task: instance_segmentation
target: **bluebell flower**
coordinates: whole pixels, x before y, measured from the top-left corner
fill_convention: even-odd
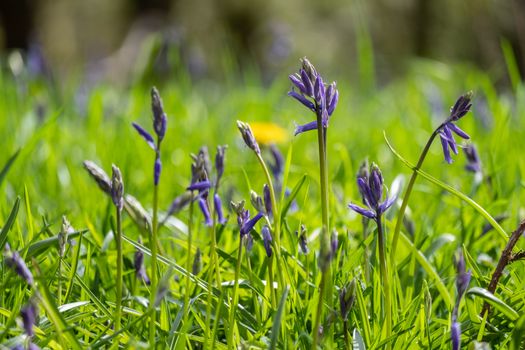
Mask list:
[[[284,158],[282,154],[278,148],[275,144],[271,144],[270,147],[270,152],[273,158],[273,163],[270,163],[270,168],[275,179],[277,183],[281,186],[281,178],[284,171]]]
[[[5,261],[7,266],[11,268],[23,279],[32,287],[34,283],[34,279],[32,274],[22,258],[17,251],[12,251],[8,243],[6,243],[4,250]]]
[[[356,283],[354,278],[352,281],[348,283],[341,289],[339,293],[339,297],[341,316],[344,321],[348,320],[348,316],[350,311],[351,310],[356,299]]]
[[[268,185],[266,183],[263,187],[263,198],[265,210],[268,217],[272,217],[273,213],[272,206],[270,189]]]
[[[224,172],[224,165],[225,153],[227,146],[219,146],[221,145],[217,146],[217,151],[215,159],[215,167],[217,175],[216,182],[216,187],[220,180]]]
[[[467,146],[463,148],[464,153],[467,159],[467,164],[465,167],[466,170],[470,172],[477,173],[481,173],[482,170],[481,161],[478,154],[476,147],[472,144],[468,144]]]
[[[141,280],[148,285],[151,283],[148,275],[147,274],[144,264],[144,256],[142,251],[138,249],[135,251],[134,258],[134,266],[136,277]],[[139,243],[142,244],[141,240],[139,238]]]
[[[306,227],[303,223],[301,226],[301,232],[299,236],[299,243],[300,251],[303,255],[307,255],[309,252],[307,236],[307,232]]]
[[[217,214],[217,218],[219,223],[223,225],[227,222],[227,221],[223,214],[222,206],[222,202],[219,195],[217,194],[218,193],[214,194],[214,203],[215,211]]]
[[[318,118],[314,121],[303,125],[297,125],[295,131],[295,135],[318,128],[317,119],[321,119],[323,128],[327,128],[329,120],[337,105],[339,96],[335,81],[330,84],[325,84],[322,78],[317,72],[313,65],[304,57],[302,60],[302,67],[298,73],[290,75],[289,78],[293,85],[292,90],[287,94],[294,98],[310,110],[316,114]]]
[[[30,304],[28,304],[22,308],[20,312],[23,322],[24,331],[28,337],[32,337],[34,336],[34,332],[33,328],[36,323],[36,320],[38,315],[38,311],[36,305],[31,302],[28,303]]]
[[[114,204],[119,211],[122,211],[124,204],[124,186],[122,176],[120,169],[116,166],[112,164],[112,175],[111,190],[111,194],[112,200]]]
[[[106,194],[111,195],[111,181],[105,171],[101,168],[95,163],[89,160],[83,162],[84,167],[88,172],[91,177],[96,181],[100,189]]]
[[[213,223],[209,210],[207,201],[202,197],[199,197],[198,201],[200,210],[203,214],[205,221],[205,225],[207,226],[211,226],[214,224]]]
[[[266,225],[265,225],[262,230],[262,235],[264,247],[268,258],[270,258],[272,255],[272,238],[270,230],[268,226]]]
[[[237,214],[237,220],[240,231],[241,238],[250,233],[253,228],[258,221],[263,217],[263,214],[259,212],[252,219],[248,210],[244,209],[244,201],[242,201],[238,203],[231,202],[232,207]]]
[[[211,185],[210,181],[206,180],[201,181],[190,184],[191,185],[187,187],[187,190],[194,191],[196,191],[195,190],[200,192],[208,190],[211,186]]]
[[[376,219],[390,208],[395,201],[396,197],[388,197],[383,201],[383,178],[379,167],[373,163],[370,167],[369,173],[365,172],[359,174],[357,180],[359,191],[367,208],[364,208],[352,203],[348,204],[350,208],[361,215],[371,219]]]
[[[243,139],[246,145],[251,149],[258,154],[260,154],[261,153],[260,148],[257,142],[249,124],[241,121],[237,121],[237,125]]]
[[[452,350],[459,350],[461,345],[461,327],[459,322],[453,322],[451,328],[451,336],[452,346]]]
[[[470,111],[471,105],[472,93],[470,92],[459,98],[451,109],[450,116],[440,128],[439,133],[445,159],[449,164],[453,162],[450,152],[450,150],[457,155],[458,153],[457,145],[453,135],[453,132],[460,137],[464,139],[470,139],[469,135],[459,128],[455,123],[457,121]]]

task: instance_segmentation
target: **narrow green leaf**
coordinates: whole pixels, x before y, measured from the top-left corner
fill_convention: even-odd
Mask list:
[[[286,201],[281,211],[281,222],[285,220],[284,219],[294,199],[295,199],[305,182],[308,174],[304,174],[296,184],[293,189],[289,196],[286,199]]]
[[[277,342],[279,335],[279,331],[281,327],[286,301],[290,288],[289,286],[286,286],[281,297],[278,308],[277,312],[275,315],[272,328],[271,341],[269,348],[273,350],[277,348]]]
[[[515,322],[519,318],[519,314],[515,310],[500,299],[491,293],[487,290],[483,288],[477,287],[473,287],[466,292],[467,295],[473,295],[478,296],[485,300],[488,303],[497,309],[509,319]]]
[[[26,214],[26,218],[28,229],[28,233],[26,242],[30,242],[33,238],[34,233],[33,220],[30,203],[29,194],[27,188],[27,186],[24,186],[24,197]]]
[[[20,152],[20,149],[18,149],[7,161],[0,172],[0,187],[3,182],[8,172],[11,168],[14,162],[17,158]]]
[[[20,197],[17,197],[17,198],[8,218],[6,222],[0,231],[0,248],[3,249],[7,240],[7,235],[14,223],[18,213],[20,202]]]
[[[521,316],[516,325],[512,333],[511,350],[518,350],[523,349],[525,338],[525,315],[524,315],[522,316]]]

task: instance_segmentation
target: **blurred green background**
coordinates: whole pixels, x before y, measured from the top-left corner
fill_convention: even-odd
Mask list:
[[[471,62],[491,72],[497,83],[507,83],[500,45],[503,37],[509,42],[521,72],[525,69],[525,2],[520,0],[350,0],[288,0],[284,1],[266,0],[191,0],[1,0],[0,5],[0,50],[7,52],[18,48],[44,58],[47,67],[52,67],[61,79],[74,73],[88,73],[88,80],[108,79],[112,82],[128,84],[139,74],[144,74],[148,62],[156,62],[152,73],[155,79],[176,79],[175,58],[187,68],[194,79],[209,78],[220,81],[225,78],[224,60],[241,69],[257,69],[268,82],[278,73],[296,66],[298,57],[306,56],[321,67],[329,67],[340,76],[346,74],[351,80],[362,79],[363,66],[373,68],[381,83],[405,73],[413,58],[433,59],[446,63]],[[374,55],[362,55],[367,51]]]

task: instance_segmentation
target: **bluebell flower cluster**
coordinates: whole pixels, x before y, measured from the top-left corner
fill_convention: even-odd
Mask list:
[[[450,153],[450,149],[456,156],[458,153],[457,145],[453,135],[453,132],[460,137],[464,139],[470,139],[469,135],[459,128],[455,123],[457,121],[469,112],[472,105],[471,103],[472,93],[470,92],[462,96],[460,96],[452,108],[449,118],[446,121],[439,129],[439,134],[443,150],[444,157],[447,163],[452,163],[453,161]]]
[[[370,219],[376,219],[382,215],[389,208],[390,208],[395,201],[396,197],[388,197],[383,200],[383,179],[382,174],[379,168],[376,164],[372,163],[368,171],[360,171],[357,178],[357,182],[359,190],[366,208],[360,206],[352,203],[348,204],[350,208],[361,215]]]
[[[327,128],[329,120],[337,105],[339,97],[339,93],[335,81],[328,85],[324,83],[323,79],[312,64],[306,58],[302,58],[302,68],[296,73],[288,76],[293,85],[292,89],[288,94],[316,114],[317,119],[306,124],[296,126],[295,135],[318,128],[318,120],[322,122],[323,128]]]

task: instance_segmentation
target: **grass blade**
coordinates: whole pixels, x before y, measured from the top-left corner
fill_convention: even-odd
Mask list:
[[[17,198],[13,207],[6,222],[0,231],[0,247],[3,249],[7,240],[7,235],[14,223],[18,213],[20,202],[20,197],[17,197]]]
[[[465,293],[468,295],[474,295],[480,297],[485,301],[490,304],[497,309],[509,319],[515,322],[519,317],[519,313],[503,301],[491,293],[487,290],[483,288],[477,287],[473,287]]]
[[[290,288],[289,286],[286,286],[280,300],[277,312],[275,316],[272,328],[272,332],[271,341],[269,349],[276,349],[278,337],[279,337],[279,331],[282,324],[281,324],[284,312],[284,309],[286,301]]]
[[[18,149],[7,161],[0,172],[0,187],[3,182],[8,172],[11,168],[13,164],[17,158],[20,152],[20,149]]]

